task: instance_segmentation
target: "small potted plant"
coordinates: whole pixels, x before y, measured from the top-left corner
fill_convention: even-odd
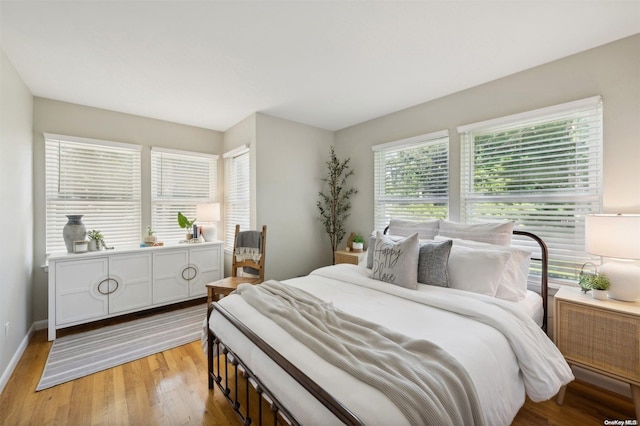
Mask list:
[[[361,234],[355,234],[355,235],[352,240],[352,248],[353,252],[362,252],[364,247],[364,239]]]
[[[580,277],[579,284],[581,288],[585,293],[590,290],[592,291],[592,297],[596,299],[605,300],[607,299],[607,291],[610,286],[610,280],[606,275],[602,274],[585,274]]]
[[[181,228],[186,229],[187,229],[186,240],[188,241],[192,239],[193,237],[193,226],[196,220],[196,217],[192,220],[190,220],[180,212],[178,212],[178,223]]]
[[[147,228],[147,233],[145,237],[144,238],[144,242],[149,245],[154,245],[157,241],[157,237],[154,235],[152,235],[156,232],[152,230],[150,225],[148,225]]]
[[[88,251],[98,251],[102,250],[105,246],[103,236],[100,230],[90,230],[87,234],[89,238]]]

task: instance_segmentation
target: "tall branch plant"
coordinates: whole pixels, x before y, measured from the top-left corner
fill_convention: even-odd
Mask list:
[[[351,205],[349,198],[358,192],[355,188],[346,188],[347,179],[355,173],[349,166],[350,158],[343,160],[339,160],[336,155],[333,146],[331,146],[330,153],[330,159],[326,162],[327,168],[327,176],[321,180],[327,189],[319,192],[319,201],[316,203],[319,211],[319,219],[324,227],[330,239],[333,259],[333,263],[335,263],[335,252],[346,233],[344,224],[350,213]]]

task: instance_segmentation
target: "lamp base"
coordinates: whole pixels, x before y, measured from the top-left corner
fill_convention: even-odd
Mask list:
[[[216,226],[212,225],[201,225],[201,232],[203,237],[206,242],[211,242],[216,240]]]
[[[636,301],[640,296],[640,268],[632,261],[625,261],[616,259],[612,259],[598,268],[599,273],[606,275],[611,280],[611,285],[608,291],[609,298],[622,301]]]

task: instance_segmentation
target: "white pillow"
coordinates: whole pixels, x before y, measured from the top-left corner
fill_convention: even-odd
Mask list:
[[[432,219],[418,222],[398,219],[391,219],[389,225],[388,235],[405,236],[403,237],[409,236],[417,232],[420,240],[432,240],[438,233],[440,221],[439,219]]]
[[[378,232],[376,238],[373,256],[373,265],[371,278],[411,289],[417,289],[417,279],[419,247],[418,233],[399,241],[395,241],[391,238]]]
[[[439,227],[438,235],[452,238],[456,238],[476,241],[505,246],[510,246],[515,221],[507,221],[490,223],[468,224],[453,222],[441,219]]]
[[[449,287],[457,289],[479,293],[495,297],[500,281],[505,269],[506,264],[511,254],[507,252],[503,252],[492,250],[474,249],[453,245],[450,253],[448,265],[449,283]]]
[[[510,253],[510,256],[507,262],[495,296],[504,300],[517,301],[524,299],[527,293],[527,282],[531,258],[531,252],[520,249],[461,239],[452,239],[447,237],[437,236],[436,241],[452,240],[454,246],[465,247],[473,249],[493,250]]]

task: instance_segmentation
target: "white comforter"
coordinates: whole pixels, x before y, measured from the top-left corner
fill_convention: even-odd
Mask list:
[[[524,401],[525,390],[533,400],[550,399],[565,384],[573,379],[570,369],[559,352],[534,322],[520,312],[514,303],[472,293],[423,285],[416,292],[370,279],[365,268],[343,264],[316,270],[310,276],[285,281],[290,285],[304,289],[344,311],[364,318],[411,337],[433,341],[461,362],[475,383],[486,424],[509,425]],[[238,296],[232,295],[222,299],[221,304],[351,410],[367,425],[406,424],[404,416],[383,394],[328,363],[306,347],[293,339],[272,321],[265,318]],[[215,333],[235,351],[303,424],[327,424],[336,422],[324,407],[312,398],[292,379],[282,373],[275,364],[254,347],[236,330],[214,311],[209,325]],[[429,307],[425,303],[447,308],[440,309]],[[449,312],[455,308],[462,314]]]

